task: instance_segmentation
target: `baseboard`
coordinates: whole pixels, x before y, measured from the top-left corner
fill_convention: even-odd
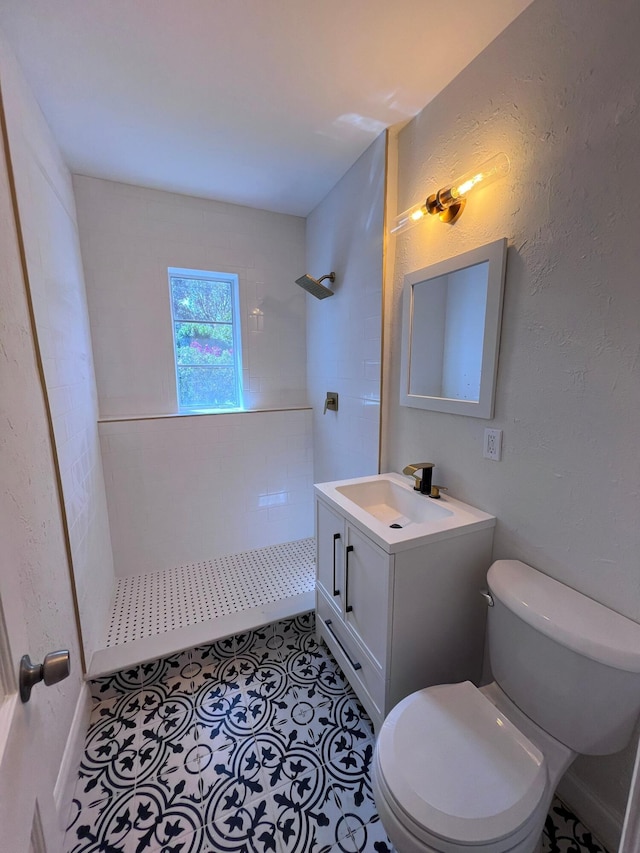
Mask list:
[[[60,827],[66,829],[70,808],[77,779],[77,775],[84,747],[85,738],[88,727],[91,705],[90,691],[87,683],[83,682],[81,688],[61,762],[54,790],[54,802]]]
[[[614,853],[618,850],[624,817],[604,804],[584,783],[571,767],[562,779],[556,791],[557,795],[576,815],[610,853]]]

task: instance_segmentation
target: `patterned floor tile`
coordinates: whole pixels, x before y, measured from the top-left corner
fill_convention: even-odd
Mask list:
[[[218,821],[205,825],[202,853],[266,853],[277,850],[277,837],[276,823],[270,797],[259,797],[243,805],[234,806],[219,816]]]
[[[262,766],[268,789],[273,790],[282,786],[288,784],[321,768],[323,763],[320,753],[304,746],[296,746],[293,736],[286,737],[278,733],[265,731],[256,736],[256,744],[260,761]]]
[[[280,787],[273,795],[273,799],[279,848],[286,853],[304,853],[311,850],[328,851],[338,842],[349,834],[349,829],[337,801],[330,775],[326,773],[325,768],[321,767],[309,775],[304,775]]]
[[[151,781],[144,782],[136,788],[131,810],[131,823],[127,843],[126,852],[141,853],[147,849],[151,850],[168,842],[179,835],[189,835],[199,830],[204,824],[199,767],[188,765],[162,774]]]
[[[182,697],[169,700],[143,716],[136,738],[137,756],[137,783],[151,779],[159,774],[198,760],[197,748],[199,744],[199,731],[196,725],[195,709],[189,697]]]
[[[371,760],[373,756],[373,744],[369,744],[362,755],[358,755],[357,761],[351,762],[332,762],[326,766],[326,771],[330,779],[342,812],[349,821],[350,829],[379,820],[371,786],[370,773]]]
[[[347,681],[336,663],[328,654],[324,648],[316,646],[309,650],[293,650],[288,654],[285,662],[287,674],[292,682],[301,686],[305,686],[324,693],[326,695],[339,695],[350,689]]]
[[[236,637],[232,636],[217,641],[208,645],[195,647],[192,651],[192,659],[201,661],[203,663],[209,660],[223,660],[235,657],[236,647]]]
[[[265,798],[268,792],[263,773],[258,749],[255,740],[249,736],[235,749],[213,753],[201,768],[201,781],[204,817],[204,824],[220,822],[223,816],[230,811],[246,808],[255,799]]]
[[[108,849],[110,853],[124,853],[127,834],[129,830],[135,793],[133,789],[97,802],[89,803],[74,799],[70,821],[65,838],[65,850],[69,853],[91,853]]]
[[[137,769],[137,748],[138,716],[136,711],[132,711],[128,699],[123,701],[124,697],[119,696],[98,704],[92,711],[79,772],[79,781],[77,787],[77,795],[83,803],[90,803],[114,796],[119,792],[132,790],[135,785]]]
[[[377,814],[369,777],[375,742],[372,724],[329,651],[316,641],[314,614],[305,614],[137,667],[92,683],[93,708],[64,853],[368,853],[395,853]],[[544,853],[607,853],[595,838],[560,801],[554,800],[544,832]]]
[[[237,684],[221,683],[217,684],[211,683],[197,695],[195,707],[195,719],[200,741],[209,745],[212,750],[231,749],[246,738],[253,735],[253,727],[248,700]]]
[[[134,667],[124,671],[90,681],[89,684],[91,696],[94,702],[99,702],[129,693],[139,689],[142,683],[141,677],[141,667]]]
[[[281,633],[275,633],[276,624],[267,625],[257,629],[236,636],[236,657],[242,657],[246,652],[255,655],[264,655],[276,660],[282,660],[284,656],[284,639]]]
[[[364,824],[350,815],[346,820],[351,832],[340,844],[340,850],[346,853],[395,853],[395,849],[388,838],[380,821],[377,820]]]
[[[575,815],[556,797],[553,802],[546,821],[543,836],[543,853],[594,853],[608,853],[605,849]]]

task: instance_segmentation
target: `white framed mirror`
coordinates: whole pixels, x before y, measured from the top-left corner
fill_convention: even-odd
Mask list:
[[[498,358],[507,245],[506,237],[486,245],[408,274],[404,281],[400,405],[488,419],[493,416],[494,397]]]

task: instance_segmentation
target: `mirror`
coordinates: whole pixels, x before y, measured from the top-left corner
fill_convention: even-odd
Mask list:
[[[507,241],[503,238],[479,248],[406,275],[404,289],[400,404],[406,406],[482,418],[492,418],[499,346]]]

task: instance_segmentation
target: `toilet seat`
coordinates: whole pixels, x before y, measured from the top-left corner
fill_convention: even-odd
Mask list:
[[[498,844],[503,838],[510,841],[506,849],[529,832],[529,826],[543,802],[547,781],[546,762],[543,754],[469,681],[458,684],[440,685],[419,691],[402,700],[391,712],[382,726],[376,748],[376,770],[389,807],[414,835],[430,845],[443,841],[445,850],[451,842],[478,848]]]

